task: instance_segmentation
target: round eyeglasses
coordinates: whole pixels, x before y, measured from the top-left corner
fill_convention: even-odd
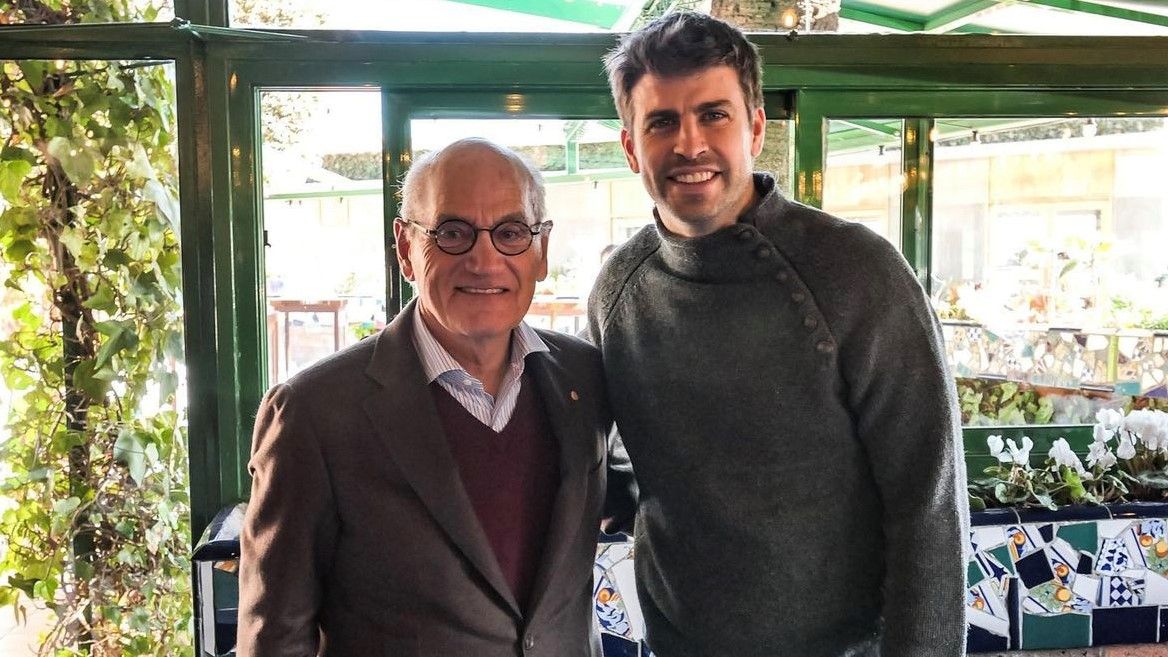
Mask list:
[[[460,255],[468,252],[475,246],[479,232],[487,232],[495,249],[504,255],[515,256],[524,253],[531,245],[535,235],[551,230],[553,221],[545,221],[531,225],[518,221],[505,221],[490,228],[476,228],[469,223],[460,219],[449,219],[440,223],[436,228],[431,229],[416,221],[407,219],[398,220],[413,226],[433,239],[440,250],[451,255]]]

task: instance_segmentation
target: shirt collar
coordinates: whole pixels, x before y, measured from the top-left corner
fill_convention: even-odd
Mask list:
[[[415,303],[414,312],[414,323],[413,342],[420,359],[427,383],[431,383],[448,372],[463,373],[469,374],[437,340],[425,324],[420,311],[420,304]],[[509,367],[521,373],[525,357],[532,353],[549,351],[548,347],[533,328],[521,321],[511,334],[511,343]]]

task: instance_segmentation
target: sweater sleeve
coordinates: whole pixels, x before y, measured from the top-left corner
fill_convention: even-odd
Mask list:
[[[884,551],[883,618],[884,624],[882,654],[903,657],[957,657],[964,654],[966,629],[965,612],[965,548],[968,539],[969,521],[961,428],[954,383],[946,363],[939,322],[906,262],[890,251],[869,259],[864,271],[865,280],[854,285],[862,298],[850,309],[858,317],[839,341],[839,355],[859,438],[867,452],[883,508]]]
[[[253,478],[252,493],[243,526],[237,651],[240,657],[310,657],[317,654],[319,639],[318,618],[323,596],[322,583],[331,562],[338,522],[334,510],[331,485],[315,431],[302,400],[297,400],[291,387],[282,384],[271,389],[260,405],[256,422],[249,470]]]

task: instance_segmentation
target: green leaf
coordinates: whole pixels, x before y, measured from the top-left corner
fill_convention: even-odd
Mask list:
[[[984,511],[986,508],[986,502],[980,497],[971,494],[968,496],[969,506],[971,511]]]
[[[99,349],[95,362],[95,368],[99,370],[107,366],[114,355],[124,350],[136,347],[139,343],[139,338],[137,334],[135,325],[129,321],[96,322],[95,327],[99,333],[108,336]]]
[[[95,362],[91,360],[83,360],[77,363],[73,373],[73,385],[94,400],[103,400],[108,393],[111,383],[116,377],[115,371],[107,367],[101,368],[95,367]]]
[[[49,142],[47,149],[50,155],[58,161],[67,177],[76,185],[81,186],[87,184],[94,174],[95,162],[91,153],[85,148],[64,137],[54,137]]]
[[[146,475],[146,444],[140,433],[124,428],[119,434],[114,446],[114,459],[126,466],[133,480],[141,487]]]
[[[27,239],[16,239],[5,251],[5,257],[8,262],[13,263],[23,263],[28,255],[36,251],[37,247],[33,242]]]
[[[19,193],[32,166],[29,162],[22,159],[18,160],[0,162],[0,195],[11,203],[16,204],[20,202]]]
[[[67,517],[71,516],[81,504],[81,501],[78,497],[73,496],[59,500],[53,504],[53,514],[58,516]]]

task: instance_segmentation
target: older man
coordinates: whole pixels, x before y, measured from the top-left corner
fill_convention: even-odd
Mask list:
[[[550,656],[592,655],[599,648],[591,613],[591,568],[605,493],[608,416],[597,351],[576,338],[532,329],[522,322],[537,283],[547,274],[547,240],[552,223],[544,220],[544,191],[538,173],[512,152],[483,140],[463,140],[415,162],[404,182],[402,216],[395,224],[396,251],[403,275],[416,284],[418,296],[381,334],[333,355],[270,391],[259,409],[250,464],[253,492],[243,536],[238,654],[244,657],[407,655]]]
[[[738,30],[709,16],[671,13],[623,40],[607,61],[613,94],[624,124],[622,140],[627,159],[655,202],[657,220],[609,257],[589,303],[590,332],[601,347],[614,410],[642,489],[636,541],[636,573],[650,647],[660,657],[723,655],[742,657],[958,657],[964,654],[964,550],[968,528],[964,473],[954,387],[945,363],[939,325],[910,268],[890,244],[865,228],[783,198],[770,174],[751,172],[766,128],[756,50]]]

